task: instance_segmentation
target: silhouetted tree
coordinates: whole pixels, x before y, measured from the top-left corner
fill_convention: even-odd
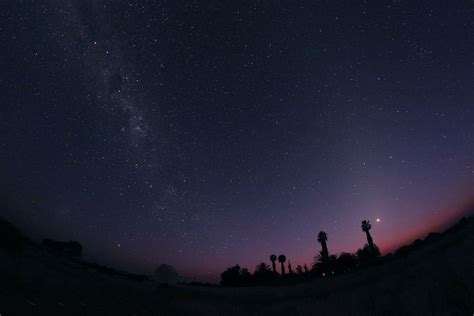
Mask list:
[[[278,255],[278,260],[281,264],[281,274],[284,275],[285,273],[285,268],[284,264],[286,261],[286,256],[284,255],[280,255],[279,257]]]
[[[411,245],[404,245],[397,249],[394,253],[395,256],[405,256],[409,254],[409,253],[413,251],[414,247]]]
[[[274,276],[276,276],[276,274],[272,271],[268,265],[263,262],[256,266],[256,267],[254,275],[253,274],[254,280],[256,285],[267,284],[273,280]]]
[[[352,270],[356,268],[357,264],[357,257],[354,255],[349,253],[345,253],[343,252],[337,257],[336,261],[336,265],[335,269],[337,273],[344,273]]]
[[[275,263],[277,259],[277,256],[274,254],[273,253],[270,257],[270,261],[272,262],[272,268],[274,273],[278,272],[276,270],[276,263]]]
[[[327,261],[329,258],[329,254],[327,246],[327,236],[326,232],[322,231],[320,231],[318,235],[318,241],[321,245],[322,249],[320,252],[321,257],[321,261]]]
[[[376,257],[380,256],[380,252],[378,248],[374,243],[372,247],[371,247],[367,244],[365,244],[363,248],[357,250],[357,255],[360,265],[364,266],[372,262]]]
[[[314,261],[312,267],[312,272],[316,273],[316,275],[320,275],[325,276],[325,275],[334,274],[337,259],[338,258],[334,255],[329,256],[325,259],[324,260],[322,254],[315,256]]]
[[[288,266],[288,270],[291,275],[293,272],[291,264],[291,261],[289,261]]]
[[[221,274],[221,285],[226,286],[236,286],[249,285],[251,281],[251,275],[246,268],[241,269],[239,265],[235,265],[235,266],[229,268]]]
[[[247,286],[251,284],[252,280],[252,276],[250,272],[249,272],[247,268],[242,268],[240,274],[240,285],[245,286]]]
[[[299,265],[296,267],[296,271],[298,274],[302,274],[303,273],[303,269],[301,265]]]
[[[265,263],[263,262],[256,266],[255,274],[256,273],[264,273],[271,272],[270,267]]]
[[[235,266],[229,268],[221,274],[221,285],[226,286],[239,286],[241,282],[240,277],[241,269],[239,265],[235,265]]]
[[[361,224],[361,226],[362,230],[366,233],[367,241],[368,244],[371,250],[374,250],[374,245],[373,240],[370,234],[371,225],[369,220],[363,220]]]
[[[309,272],[309,270],[306,264],[305,263],[303,269],[304,267],[304,272],[307,273]]]

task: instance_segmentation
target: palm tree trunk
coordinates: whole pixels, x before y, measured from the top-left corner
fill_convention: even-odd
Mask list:
[[[286,274],[285,273],[285,267],[283,262],[281,262],[281,267],[282,275]]]
[[[374,248],[373,240],[368,230],[366,231],[367,241],[369,246],[372,251]]]
[[[275,261],[272,261],[272,264],[273,272],[276,272],[276,268]]]
[[[327,245],[325,242],[322,242],[322,256],[323,260],[327,260],[329,256]]]

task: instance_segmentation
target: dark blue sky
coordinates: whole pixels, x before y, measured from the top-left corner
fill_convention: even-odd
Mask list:
[[[260,1],[240,3],[155,1],[9,1],[1,4],[2,75],[1,80],[1,182],[4,199],[13,206],[0,212],[33,236],[80,240],[91,259],[136,271],[149,271],[161,262],[170,264],[183,273],[212,279],[229,265],[239,263],[250,268],[273,253],[284,253],[295,264],[310,263],[319,248],[315,238],[320,229],[328,232],[330,252],[354,251],[365,242],[359,226],[362,219],[372,220],[374,241],[384,250],[454,218],[463,204],[474,198],[474,6],[472,1],[447,1],[441,4],[430,1],[350,2],[345,3]]]

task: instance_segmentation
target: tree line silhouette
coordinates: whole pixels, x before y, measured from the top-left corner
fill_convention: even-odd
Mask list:
[[[331,275],[346,273],[369,265],[376,262],[380,256],[380,252],[370,233],[372,227],[369,220],[363,220],[361,223],[361,229],[366,235],[367,243],[354,254],[343,252],[338,255],[330,254],[327,246],[328,236],[326,232],[320,231],[317,237],[317,241],[321,244],[321,249],[318,255],[316,255],[310,269],[306,264],[297,266],[294,273],[290,260],[286,266],[287,258],[284,254],[278,255],[272,254],[268,257],[271,263],[271,268],[267,263],[262,262],[257,265],[253,274],[249,272],[247,268],[242,268],[238,265],[227,268],[221,275],[221,286],[245,286],[266,285],[301,281],[310,277],[323,277]],[[277,271],[277,267],[276,260],[280,265],[280,271]]]
[[[366,234],[367,242],[363,247],[357,250],[355,254],[343,252],[338,255],[330,254],[327,243],[328,239],[327,233],[323,231],[319,232],[317,240],[321,245],[321,249],[315,257],[311,267],[298,265],[294,272],[290,260],[286,266],[287,258],[284,254],[278,256],[274,254],[269,256],[270,265],[264,262],[257,264],[254,273],[250,273],[247,268],[242,268],[238,265],[229,268],[221,274],[221,286],[247,286],[291,284],[308,280],[314,277],[324,277],[351,272],[374,264],[378,264],[404,257],[418,250],[425,245],[438,242],[446,235],[456,234],[461,231],[474,225],[474,217],[463,217],[458,223],[441,233],[432,231],[425,239],[418,239],[407,245],[402,246],[397,250],[382,257],[379,250],[370,233],[371,225],[367,220],[362,221],[361,226],[362,231]],[[63,242],[45,239],[41,245],[43,249],[57,256],[74,259],[76,263],[95,270],[115,276],[123,277],[139,281],[151,279],[144,275],[139,275],[118,271],[102,265],[81,260],[82,245],[75,241]],[[26,246],[40,247],[35,242],[22,234],[16,227],[6,220],[0,217],[0,250],[20,261],[23,251]],[[184,282],[181,284],[204,286],[215,286],[209,283],[194,282],[188,283]],[[448,244],[444,243],[443,248],[461,240],[457,237]],[[466,213],[474,213],[474,206],[466,209]]]
[[[289,259],[286,266],[287,257],[283,254],[278,256],[274,254],[270,255],[271,269],[268,264],[263,262],[257,265],[253,274],[249,272],[246,268],[242,268],[238,265],[229,268],[221,274],[221,286],[249,286],[272,285],[280,285],[291,284],[301,282],[318,277],[325,277],[347,273],[374,265],[390,261],[397,258],[402,258],[416,251],[424,245],[439,241],[445,235],[456,233],[468,227],[469,223],[474,223],[474,217],[463,217],[459,222],[442,233],[431,232],[424,240],[418,239],[407,245],[402,246],[392,254],[390,253],[382,257],[379,250],[370,233],[372,227],[369,220],[365,220],[361,222],[361,229],[366,234],[367,243],[361,248],[357,250],[355,254],[343,252],[338,255],[330,253],[327,245],[328,237],[327,233],[323,231],[319,232],[317,239],[321,246],[321,249],[315,257],[310,269],[305,263],[303,266],[298,265],[294,273]],[[280,265],[279,271],[277,271],[277,260]],[[468,209],[474,214],[474,207]],[[285,271],[288,267],[288,273]]]

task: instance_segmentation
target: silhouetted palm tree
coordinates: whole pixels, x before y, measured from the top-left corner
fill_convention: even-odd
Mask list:
[[[291,264],[291,261],[289,261],[288,266],[288,270],[291,275],[293,272]]]
[[[277,259],[277,256],[274,254],[273,253],[270,257],[270,261],[272,262],[272,266],[273,272],[277,273],[276,272],[276,265],[275,263]]]
[[[373,252],[374,248],[375,250],[373,240],[370,234],[371,225],[369,220],[363,220],[361,224],[361,226],[362,230],[366,233],[368,245]]]
[[[279,257],[278,255],[278,260],[281,264],[281,272],[283,276],[285,273],[285,268],[284,264],[286,261],[286,256],[284,255],[280,255]]]
[[[261,263],[256,266],[255,273],[266,273],[271,272],[270,267],[265,263],[263,262]]]
[[[321,253],[320,251],[321,257],[321,261],[328,261],[329,257],[329,254],[326,242],[327,240],[327,233],[323,231],[320,231],[318,235],[318,242],[321,244],[322,248]]]
[[[254,275],[253,274],[253,279],[254,285],[262,285],[267,284],[270,282],[274,279],[276,275],[270,268],[268,264],[262,262],[258,265],[256,267]]]

